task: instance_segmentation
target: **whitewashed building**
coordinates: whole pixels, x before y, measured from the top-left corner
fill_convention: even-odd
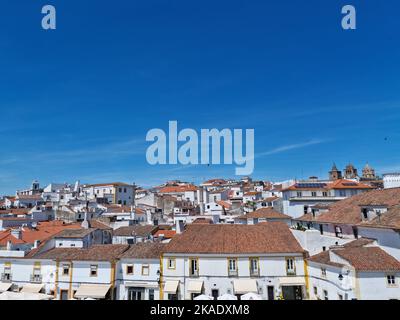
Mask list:
[[[318,205],[325,204],[329,205],[341,200],[357,195],[363,192],[372,190],[372,187],[355,181],[340,179],[335,181],[322,181],[318,182],[314,181],[306,182],[298,182],[287,188],[282,190],[282,211],[293,218],[298,218],[308,213],[314,214],[313,206]]]
[[[165,245],[161,243],[138,243],[129,247],[131,248],[122,254],[117,264],[117,283],[118,287],[117,298],[119,300],[159,300],[160,296],[159,286],[160,278],[160,258]]]
[[[230,294],[238,296],[251,292],[259,295],[264,299],[277,299],[281,297],[288,299],[302,299],[307,297],[304,259],[306,254],[290,232],[286,224],[279,222],[269,222],[256,225],[200,224],[191,225],[181,234],[176,235],[166,246],[162,259],[161,274],[161,288],[160,299],[191,299],[200,294],[210,295],[216,298],[224,294]]]
[[[322,252],[307,259],[308,263],[310,292],[310,299],[331,300],[379,300],[400,299],[400,288],[399,284],[400,268],[400,262],[380,248],[371,239],[358,239],[344,245],[331,247],[330,250]]]

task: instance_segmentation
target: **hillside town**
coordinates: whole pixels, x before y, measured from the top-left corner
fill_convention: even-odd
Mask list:
[[[255,180],[250,177],[231,179],[217,177],[198,184],[176,180],[149,188],[126,182],[108,182],[92,184],[75,183],[52,183],[43,186],[39,181],[33,181],[31,186],[0,197],[0,300],[292,300],[383,300],[400,299],[400,173],[389,173],[378,176],[368,163],[360,172],[350,163],[341,171],[334,163],[324,179],[314,177],[276,182]]]

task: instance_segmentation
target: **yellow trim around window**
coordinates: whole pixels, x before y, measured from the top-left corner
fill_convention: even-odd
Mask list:
[[[196,272],[198,276],[199,274],[199,259],[196,257],[191,257],[193,258],[189,258],[189,276],[193,276],[192,267],[192,261],[196,261],[197,272]]]
[[[150,268],[148,264],[144,264],[146,265],[142,265],[142,269],[141,272],[142,270],[142,275],[147,275],[145,276],[149,275],[150,271]],[[147,273],[144,273],[144,270],[147,269]]]
[[[231,271],[236,271],[237,275],[238,273],[238,258],[228,257],[227,260],[227,267],[228,277],[231,270],[230,269],[230,260],[234,260],[235,261],[235,265],[236,269]]]
[[[260,261],[259,257],[249,257],[249,273],[251,277],[252,273],[252,260],[256,260],[257,262],[257,274],[260,275],[260,264],[259,259]]]
[[[286,273],[292,275],[296,275],[296,262],[295,257],[286,257],[285,260]],[[292,260],[293,262],[293,271],[289,271],[288,266],[288,260]]]
[[[69,276],[71,271],[71,264],[67,263],[63,263],[61,268],[62,270],[62,276]],[[64,273],[64,269],[66,269],[69,271],[66,273]]]

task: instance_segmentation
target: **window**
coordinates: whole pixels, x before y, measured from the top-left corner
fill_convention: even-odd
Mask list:
[[[395,286],[396,284],[396,279],[394,275],[387,275],[387,282],[388,286]]]
[[[286,267],[287,275],[294,275],[295,273],[295,266],[294,259],[292,258],[286,258]]]
[[[134,273],[134,269],[133,265],[127,265],[126,268],[126,274],[131,275]]]
[[[358,228],[355,226],[352,227],[354,238],[357,239],[358,237]]]
[[[127,191],[126,187],[125,189],[124,187],[124,193],[128,192]]]
[[[326,277],[326,269],[325,268],[321,268],[321,275],[322,277]]]
[[[307,214],[308,212],[308,206],[304,206],[304,210],[303,208],[304,212],[304,214]]]
[[[317,197],[317,192],[312,192],[312,197]]]
[[[70,272],[70,265],[68,264],[63,264],[62,269],[62,275],[64,276],[68,276]]]
[[[122,188],[119,188],[119,193],[122,193]]]
[[[318,295],[318,288],[314,286],[313,289],[314,295]]]
[[[297,197],[302,197],[302,192],[297,192]]]
[[[12,280],[11,269],[11,264],[10,262],[6,262],[4,266],[4,271],[1,277],[1,280],[4,281],[10,281]]]
[[[96,265],[90,265],[90,275],[91,277],[95,277],[97,276],[98,266]]]
[[[189,269],[190,276],[198,276],[199,274],[198,263],[198,259],[196,258],[192,259],[189,259],[189,263],[190,271]]]
[[[169,259],[168,260],[167,265],[168,269],[175,269],[176,262],[175,258],[171,258]]]
[[[339,192],[339,196],[342,197],[346,197],[346,192],[344,190],[340,190]]]
[[[143,266],[142,264],[142,276],[148,276],[150,271],[150,268],[148,264],[144,264]]]
[[[250,275],[253,276],[258,276],[259,274],[259,258],[250,258]]]
[[[343,295],[339,294],[338,295],[338,300],[343,300]]]
[[[337,237],[341,238],[342,236],[342,231],[341,227],[337,226],[335,226],[335,233],[336,237]]]
[[[228,275],[231,276],[236,276],[238,275],[237,260],[236,258],[232,258],[228,259]]]
[[[328,291],[327,290],[323,290],[324,298],[324,300],[329,300],[328,293]]]
[[[328,197],[328,192],[323,192],[323,197]]]
[[[120,200],[118,200],[118,204],[122,204],[122,201]]]
[[[363,218],[366,219],[368,219],[368,210],[366,209],[362,209]]]
[[[149,289],[149,300],[154,300],[154,289]]]
[[[31,276],[31,282],[36,282],[34,283],[40,282],[42,281],[41,270],[41,263],[39,262],[35,262],[34,265],[33,270],[33,274]]]

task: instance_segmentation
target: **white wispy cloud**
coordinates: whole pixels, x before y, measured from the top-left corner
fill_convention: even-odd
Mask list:
[[[12,157],[6,157],[0,158],[0,165],[6,165],[24,162],[28,159],[31,161],[46,163],[63,162],[88,162],[100,159],[113,159],[125,156],[144,154],[145,150],[145,139],[133,138],[128,140],[105,144],[96,143],[96,145],[86,147],[82,147],[74,149],[64,149],[56,151],[42,152],[40,149],[27,152],[19,152],[13,153]]]
[[[256,154],[255,157],[259,157],[264,156],[276,154],[297,149],[300,149],[314,145],[316,145],[328,142],[331,140],[316,139],[312,139],[312,140],[300,143],[284,145],[270,150],[259,153]]]

